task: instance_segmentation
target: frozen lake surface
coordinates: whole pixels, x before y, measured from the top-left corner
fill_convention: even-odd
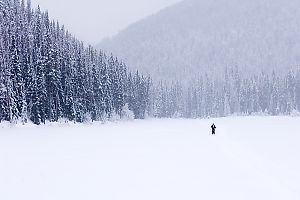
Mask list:
[[[289,200],[300,199],[300,117],[229,117],[228,118],[197,120],[173,119],[152,119],[141,121],[110,123],[104,125],[98,124],[72,124],[66,125],[56,124],[37,127],[32,125],[10,127],[6,124],[0,124],[0,199],[7,200],[117,200],[218,200],[222,199],[235,200],[255,200],[276,199]],[[214,122],[217,127],[215,136],[210,135],[210,125]]]

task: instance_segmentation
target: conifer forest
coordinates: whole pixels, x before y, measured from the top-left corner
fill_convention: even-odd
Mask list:
[[[40,8],[32,8],[30,1],[8,0],[0,0],[0,121],[6,121],[15,122],[20,120],[24,123],[31,121],[35,124],[41,124],[47,121],[53,122],[63,119],[76,122],[95,121],[104,121],[117,116],[120,119],[131,114],[137,119],[143,119],[147,117],[170,118],[180,117],[187,118],[221,117],[234,114],[249,115],[260,113],[272,115],[290,114],[300,110],[300,71],[289,71],[285,73],[261,73],[248,76],[242,73],[238,66],[228,66],[223,75],[218,76],[204,72],[195,79],[183,82],[153,81],[149,75],[130,70],[123,61],[113,55],[86,45],[77,39],[59,23],[50,19],[47,12],[43,12]]]

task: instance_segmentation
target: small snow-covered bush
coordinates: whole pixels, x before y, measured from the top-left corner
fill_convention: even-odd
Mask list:
[[[126,105],[125,103],[125,105],[122,110],[122,119],[125,120],[134,120],[134,115],[133,111],[130,110],[127,103]]]
[[[88,124],[89,123],[93,122],[92,121],[92,118],[90,113],[86,113],[84,116],[84,121],[83,122]]]
[[[114,111],[113,111],[109,119],[109,121],[115,122],[120,120],[120,116]]]
[[[300,116],[300,112],[297,110],[292,110],[290,114],[290,116],[295,117],[299,117]]]

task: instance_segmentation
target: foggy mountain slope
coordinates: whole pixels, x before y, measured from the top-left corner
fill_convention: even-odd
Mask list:
[[[132,25],[114,37],[101,42],[98,47],[114,53],[126,61],[131,68],[155,75],[156,79],[167,79],[182,78],[188,75],[194,75],[205,72],[221,73],[220,69],[237,66],[247,72],[255,72],[263,70],[269,71],[275,69],[281,72],[299,66],[300,60],[300,13],[300,1],[296,0],[250,0],[186,0]]]

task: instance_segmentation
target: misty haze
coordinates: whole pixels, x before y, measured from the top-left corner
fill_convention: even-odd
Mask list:
[[[58,0],[0,0],[0,199],[9,200],[53,200],[101,199],[110,200],[175,200],[224,199],[232,200],[249,199],[300,200],[300,134],[300,0],[136,0],[88,0],[84,1]]]

